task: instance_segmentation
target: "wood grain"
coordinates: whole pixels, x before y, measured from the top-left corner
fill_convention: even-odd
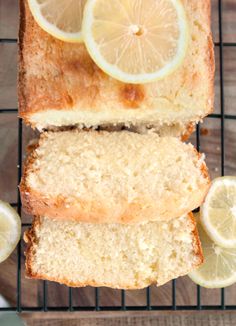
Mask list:
[[[60,319],[51,318],[46,320],[42,320],[40,315],[32,320],[31,316],[24,316],[28,326],[72,326],[90,326],[94,325],[99,326],[125,326],[129,325],[136,326],[154,326],[158,325],[163,326],[207,326],[228,326],[236,324],[236,314],[232,313],[224,314],[208,314],[208,315],[200,313],[189,314],[177,313],[169,317],[166,313],[152,313],[140,314],[136,312],[134,313],[125,313],[121,318],[117,314],[104,317],[99,313],[93,313],[93,318],[90,313],[82,317],[78,315],[80,314],[70,315],[70,319],[66,319],[66,314],[60,315]]]
[[[17,113],[0,114],[0,198],[14,203],[17,199],[17,142],[18,130]],[[0,108],[17,108],[16,82],[17,66],[17,44],[0,44]],[[206,155],[206,159],[212,178],[221,175],[221,119],[206,118],[201,126],[201,149]],[[224,73],[225,113],[236,115],[236,47],[224,47]],[[17,256],[15,252],[6,262],[0,265],[0,292],[14,307],[16,303]],[[0,0],[0,37],[9,38],[16,38],[18,26],[18,0]],[[24,278],[24,244],[22,243],[21,265],[22,269],[21,282],[22,282],[21,297],[23,307],[43,305],[43,282],[28,280]],[[169,319],[165,316],[159,317],[160,325],[212,325],[231,325],[236,324],[234,315],[227,315],[227,318],[212,315],[212,317],[195,317],[189,319],[185,316],[173,316]],[[236,175],[236,120],[225,120],[225,173],[229,175]],[[224,42],[236,42],[236,0],[223,0],[223,19],[224,23],[223,34]],[[196,304],[197,296],[196,286],[186,277],[177,280],[176,295],[176,305],[183,305]],[[67,288],[58,284],[48,283],[48,306],[67,306],[69,298]],[[152,287],[151,292],[151,305],[172,305],[172,284],[170,283],[160,288]],[[73,306],[94,306],[95,302],[94,289],[90,288],[73,289]],[[121,291],[102,288],[100,292],[100,305],[107,306],[119,306],[121,302]],[[146,290],[126,292],[126,305],[136,306],[146,305]],[[124,319],[113,319],[109,325],[156,325],[156,317],[141,319],[131,321],[132,317]],[[215,113],[220,113],[221,107],[220,94],[220,72],[219,47],[216,47],[216,76],[215,85],[216,92]],[[202,289],[202,304],[220,304],[220,290],[212,290]],[[215,42],[219,42],[218,21],[218,0],[212,0],[212,23]],[[226,304],[236,304],[236,285],[226,289]],[[26,145],[35,135],[31,129],[23,127],[23,149]],[[41,314],[31,315],[26,316],[29,325],[41,325],[40,318]],[[22,213],[22,221],[29,223],[32,218]],[[81,322],[75,325],[91,325],[90,320],[85,323]],[[38,316],[36,321],[30,323],[31,317]],[[194,134],[190,140],[195,143],[196,138]],[[101,320],[97,320],[96,325],[104,324]],[[43,325],[49,325],[45,321],[43,321]],[[58,321],[54,325],[60,325]],[[111,315],[117,317],[115,313]]]

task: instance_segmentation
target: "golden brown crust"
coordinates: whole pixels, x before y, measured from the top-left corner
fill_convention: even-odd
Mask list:
[[[191,135],[195,130],[195,124],[193,123],[189,123],[186,127],[185,131],[184,132],[181,136],[181,140],[184,142],[188,140]]]
[[[23,171],[21,181],[19,187],[20,192],[21,196],[21,199],[25,212],[30,212],[33,210],[32,209],[29,198],[30,190],[26,184],[26,179],[28,171],[30,170],[34,162],[35,158],[35,151],[39,145],[39,141],[35,141],[33,145],[34,146],[28,146],[28,155],[24,165],[23,166]]]
[[[165,81],[161,81],[150,85],[126,85],[109,77],[100,70],[90,58],[83,44],[69,44],[55,39],[41,29],[33,19],[26,0],[20,0],[20,8],[21,14],[19,40],[19,101],[20,115],[25,121],[35,127],[37,122],[31,120],[36,112],[46,112],[51,109],[71,111],[78,111],[89,112],[96,115],[95,121],[100,113],[106,115],[108,111],[112,112],[112,118],[118,112],[130,111],[137,112],[137,117],[142,112],[150,110],[155,112],[155,108],[159,105],[161,109],[155,113],[157,121],[149,120],[149,116],[136,123],[155,124],[165,123],[166,116],[159,120],[163,112],[162,107],[168,106],[170,110],[178,111],[181,106],[192,107],[196,106],[196,114],[191,117],[185,117],[183,126],[200,120],[213,110],[214,84],[214,59],[213,44],[210,29],[210,0],[202,0],[196,4],[195,0],[188,1],[183,0],[184,5],[191,10],[197,10],[204,23],[204,33],[208,42],[204,41],[201,49],[205,62],[205,66],[201,72],[191,72],[189,66],[191,62],[186,62],[183,67]],[[173,96],[186,87],[193,96],[193,101],[178,103]],[[203,87],[201,83],[205,83],[204,102],[200,105],[195,104],[202,96],[197,96],[199,87]],[[169,85],[172,95],[162,89],[164,84]],[[72,121],[74,125],[85,122],[81,121]],[[171,118],[169,122],[170,126],[176,122]],[[174,87],[174,80],[179,85],[179,89]],[[49,128],[50,124],[45,123],[44,127]],[[197,114],[198,110],[204,110],[201,114]],[[91,125],[106,124],[102,122]],[[132,119],[126,123],[133,123]],[[202,81],[203,77],[207,81]]]
[[[202,248],[197,227],[197,224],[195,219],[193,213],[189,213],[189,216],[194,226],[194,228],[192,232],[193,236],[193,248],[195,253],[198,258],[199,256],[199,263],[195,266],[197,267],[203,263],[204,261],[204,257]]]
[[[124,214],[117,217],[111,216],[110,212],[96,203],[97,202],[83,202],[77,199],[77,205],[68,207],[66,203],[66,198],[61,197],[51,198],[46,198],[41,194],[26,188],[26,190],[22,184],[20,188],[21,192],[21,198],[24,210],[29,214],[35,215],[46,216],[50,218],[55,218],[59,220],[71,220],[79,222],[100,223],[114,223],[129,224],[138,223],[150,220],[154,220],[147,217],[142,214],[142,204],[130,204]],[[172,211],[168,209],[168,202],[162,204],[166,207],[166,213],[158,212],[157,215],[158,221],[167,221],[173,218],[177,218],[176,211]],[[184,215],[186,212],[186,208],[178,209],[178,215]],[[199,196],[199,198],[195,198],[196,202],[201,203],[193,208],[197,208],[203,201],[203,198]],[[206,187],[205,194],[209,188],[210,182]],[[91,210],[87,213],[87,208],[88,206]],[[83,208],[78,208],[79,206]]]
[[[32,190],[25,185],[24,178],[20,186],[21,198],[24,209],[26,213],[34,215],[45,216],[51,218],[55,218],[59,220],[71,220],[79,222],[96,223],[114,223],[129,224],[138,223],[151,220],[149,217],[142,214],[142,202],[128,205],[128,207],[124,214],[115,217],[111,216],[111,212],[102,207],[96,202],[85,202],[77,199],[76,204],[68,207],[67,202],[67,198],[60,196],[54,198],[46,197],[42,194]],[[186,208],[178,209],[178,216],[176,215],[176,210],[172,211],[168,208],[168,202],[162,203],[162,208],[166,207],[165,212],[160,210],[156,215],[159,221],[166,221],[179,216],[186,214]],[[194,208],[198,208],[196,202],[201,204],[203,200],[202,195],[199,194],[199,198],[196,197],[193,204],[196,204]],[[204,192],[204,195],[210,187],[210,180]],[[88,213],[88,207],[90,208]]]
[[[25,70],[26,68],[24,62],[24,55],[23,57],[24,51],[24,37],[26,26],[26,15],[25,4],[24,0],[19,0],[19,6],[20,18],[19,23],[18,48],[18,82],[17,86],[18,90],[18,104],[21,117],[24,118],[26,123],[30,123],[29,122],[26,117],[23,113],[23,108],[26,108],[27,105],[24,90],[25,83],[24,80]]]
[[[24,232],[23,238],[25,242],[27,245],[26,251],[24,253],[26,257],[25,263],[26,269],[26,274],[31,278],[33,278],[33,274],[34,274],[32,270],[33,263],[34,251],[35,244],[37,244],[37,239],[35,231],[36,231],[37,227],[40,227],[40,219],[39,217],[35,217],[32,224],[31,228]]]
[[[87,286],[100,287],[109,287],[119,289],[125,289],[130,290],[141,289],[153,284],[160,286],[164,284],[158,284],[156,280],[150,280],[150,284],[137,284],[136,286],[128,284],[122,284],[122,286],[111,284],[106,282],[102,283],[98,283],[93,280],[89,280],[85,283],[77,282],[72,282],[71,280],[64,278],[56,278],[49,275],[40,274],[33,271],[34,257],[35,251],[35,247],[38,241],[36,233],[36,229],[40,227],[41,222],[40,217],[35,217],[31,228],[24,233],[24,240],[27,244],[27,248],[25,252],[26,259],[25,263],[26,269],[26,276],[31,279],[38,279],[52,281],[60,283],[72,287],[83,287]],[[197,263],[191,267],[195,268],[202,264],[204,260],[202,248],[198,233],[196,222],[192,213],[189,213],[189,218],[193,224],[192,239],[193,250],[195,254],[196,258],[198,258]],[[170,280],[166,280],[167,283]]]

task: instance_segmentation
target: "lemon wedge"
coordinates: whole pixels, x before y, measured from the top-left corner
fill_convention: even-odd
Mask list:
[[[85,6],[82,27],[84,41],[88,51],[95,62],[103,71],[114,78],[123,82],[136,84],[139,83],[146,83],[160,79],[172,73],[183,61],[186,52],[188,41],[188,26],[184,8],[181,1],[177,0],[147,0],[143,1],[139,0],[114,0],[110,1],[104,0],[88,0]]]
[[[0,263],[7,259],[14,250],[16,247],[18,242],[19,242],[21,234],[21,221],[19,216],[13,208],[8,204],[2,201],[0,201]]]
[[[201,222],[205,230],[213,241],[220,246],[228,248],[236,248],[236,177],[221,177],[214,180],[206,198],[204,203],[201,208],[201,215],[200,213]]]
[[[81,26],[82,24],[83,11],[86,0],[28,0],[29,6],[32,14],[39,25],[43,29],[50,34],[55,37],[66,42],[81,42],[82,40]]]
[[[197,218],[199,235],[202,245],[203,252],[205,260],[203,264],[197,269],[189,274],[189,277],[196,283],[201,286],[208,288],[222,288],[231,285],[236,282],[236,248],[224,248],[219,246],[212,241],[203,228],[199,220],[199,218],[196,213],[195,216]]]

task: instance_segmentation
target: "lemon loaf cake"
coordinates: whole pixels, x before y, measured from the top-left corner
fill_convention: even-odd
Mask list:
[[[49,280],[59,282],[71,286],[108,286],[113,288],[130,289],[143,288],[153,283],[161,285],[173,279],[186,274],[201,264],[203,260],[201,246],[193,216],[190,214],[168,222],[149,222],[131,225],[115,224],[95,224],[67,221],[61,221],[45,217],[36,218],[30,230],[25,233],[24,238],[28,245],[26,253],[26,272],[28,277],[32,278]]]
[[[144,85],[138,84],[126,84],[113,79],[100,70],[90,57],[83,43],[77,44],[67,43],[54,38],[41,29],[33,18],[31,14],[26,0],[20,0],[20,8],[21,12],[19,42],[19,104],[20,116],[29,124],[39,130],[72,125],[80,127],[103,126],[103,125],[146,126],[155,127],[159,134],[171,132],[177,136],[190,133],[195,123],[211,112],[213,108],[213,100],[214,58],[212,38],[210,27],[210,0],[181,0],[185,10],[188,22],[189,34],[187,53],[181,66],[172,74],[161,80]]]
[[[115,132],[97,131],[80,131],[76,129],[71,131],[51,132],[44,132],[41,136],[36,149],[32,151],[26,163],[23,178],[20,186],[23,205],[28,213],[38,216],[54,217],[89,222],[130,223],[160,219],[166,220],[172,217],[179,217],[198,207],[203,201],[210,184],[208,173],[203,158],[194,148],[191,144],[186,144],[174,137],[160,137],[154,133],[142,135],[126,131]]]

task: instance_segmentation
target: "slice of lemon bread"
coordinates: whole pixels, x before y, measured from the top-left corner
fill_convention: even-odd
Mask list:
[[[72,131],[50,132],[42,133],[36,149],[29,155],[20,187],[23,204],[27,212],[37,216],[44,216],[89,222],[132,223],[141,221],[164,220],[181,216],[201,205],[210,183],[204,157],[197,153],[192,145],[183,143],[176,137],[160,137],[154,133],[142,135],[126,131],[115,132],[97,131],[86,131],[70,130]]]
[[[21,19],[20,23],[19,68],[19,104],[20,116],[28,123],[40,130],[45,129],[75,125],[81,127],[100,126],[110,124],[114,125],[119,124],[127,126],[133,125],[154,127],[160,134],[173,133],[169,127],[173,127],[176,136],[188,133],[192,130],[192,126],[213,110],[214,58],[212,38],[210,27],[210,0],[181,0],[186,12],[190,34],[186,56],[182,65],[172,74],[159,81],[143,85],[124,84],[110,77],[100,70],[92,60],[83,44],[72,44],[55,39],[40,28],[31,14],[26,0],[20,0]]]
[[[93,224],[69,221],[61,221],[45,217],[36,218],[31,229],[24,235],[25,241],[29,244],[26,253],[26,272],[28,277],[32,278],[49,280],[59,282],[71,286],[108,286],[113,288],[130,289],[136,289],[143,288],[153,283],[161,285],[172,279],[186,274],[201,264],[203,260],[201,246],[193,216],[190,214],[168,222],[148,222],[141,224],[128,225],[116,224]]]

